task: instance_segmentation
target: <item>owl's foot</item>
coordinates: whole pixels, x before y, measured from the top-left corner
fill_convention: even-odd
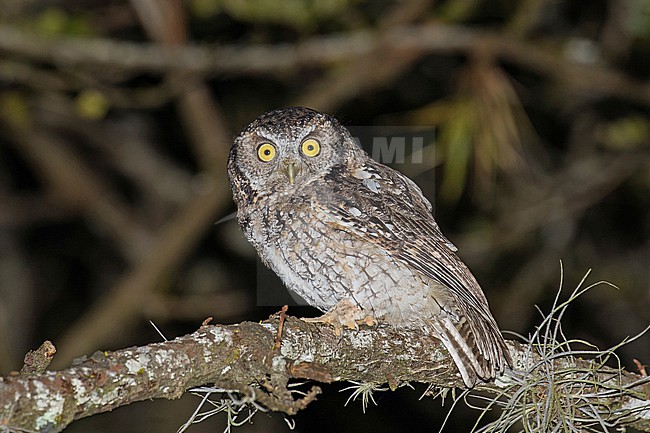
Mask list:
[[[360,308],[348,299],[342,299],[332,308],[320,317],[312,318],[302,318],[303,321],[311,323],[324,323],[328,324],[334,328],[336,335],[340,335],[344,326],[349,329],[358,329],[360,324],[364,324],[368,326],[372,326],[376,324],[376,320],[367,311]]]

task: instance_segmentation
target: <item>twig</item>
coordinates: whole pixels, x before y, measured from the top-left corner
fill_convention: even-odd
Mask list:
[[[279,315],[279,321],[277,335],[276,335],[274,348],[277,350],[280,349],[282,340],[282,333],[284,325],[284,323],[286,319],[286,313],[288,309],[288,305],[284,305],[281,309]]]
[[[24,358],[24,364],[21,370],[21,374],[25,375],[36,374],[41,374],[46,371],[56,353],[56,349],[52,342],[47,340],[37,349],[29,352]]]

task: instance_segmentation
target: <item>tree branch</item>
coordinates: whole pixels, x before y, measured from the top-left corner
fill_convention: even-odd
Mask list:
[[[27,33],[9,25],[0,25],[0,51],[64,66],[99,66],[113,70],[119,69],[131,71],[183,71],[206,75],[281,74],[307,67],[311,68],[359,58],[377,51],[406,55],[438,53],[443,54],[468,54],[481,50],[498,58],[551,77],[567,87],[590,97],[615,96],[650,105],[650,84],[637,81],[606,66],[598,64],[579,64],[565,57],[560,50],[550,49],[537,43],[512,39],[509,35],[451,25],[433,24],[394,27],[386,31],[380,39],[375,32],[365,30],[315,37],[298,43],[203,46],[192,45],[168,47],[157,44],[146,44],[102,39],[46,38]]]
[[[0,380],[0,426],[8,429],[60,431],[75,420],[137,401],[156,398],[177,399],[190,388],[209,383],[220,389],[238,393],[272,410],[293,415],[312,401],[320,391],[316,386],[304,397],[295,399],[287,387],[290,380],[296,378],[326,383],[347,380],[376,383],[388,383],[392,390],[405,381],[425,382],[435,387],[452,387],[463,386],[453,362],[439,343],[421,332],[390,329],[386,327],[364,328],[357,331],[345,331],[338,337],[329,326],[308,323],[287,316],[279,350],[273,348],[278,326],[277,317],[261,323],[244,322],[234,325],[203,326],[195,333],[164,342],[112,352],[98,352],[65,370],[33,375],[14,374]],[[580,382],[582,393],[579,398],[588,400],[593,407],[606,407],[609,415],[615,417],[616,407],[637,408],[626,419],[616,418],[619,422],[650,431],[650,387],[649,378],[598,366],[604,384],[616,380],[619,388],[630,389],[629,395],[592,393]],[[503,388],[518,389],[523,386],[515,377],[529,375],[527,370],[536,365],[538,357],[531,354],[527,346],[508,342],[518,368],[526,374],[514,372],[511,377],[480,387],[493,393],[503,394]],[[571,368],[594,369],[593,362],[575,360]],[[567,368],[567,359],[558,360],[558,368]]]

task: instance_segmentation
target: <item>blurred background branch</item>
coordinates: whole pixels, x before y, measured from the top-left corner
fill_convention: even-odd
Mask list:
[[[51,62],[69,67],[107,67],[134,73],[145,71],[167,72],[172,71],[190,72],[208,76],[256,75],[261,74],[277,75],[295,72],[303,68],[323,67],[346,61],[358,61],[374,52],[384,54],[384,60],[412,56],[419,58],[426,54],[467,54],[477,50],[540,74],[547,75],[583,96],[619,96],[650,105],[650,85],[638,81],[604,65],[583,64],[580,51],[573,57],[560,47],[555,48],[539,43],[518,40],[489,30],[478,31],[458,26],[436,24],[431,25],[396,26],[379,33],[363,30],[318,37],[292,44],[267,45],[263,44],[242,45],[238,44],[210,47],[140,44],[101,39],[58,38],[54,40],[23,32],[9,25],[0,26],[0,50],[41,61]],[[373,71],[367,78],[397,66],[385,60],[379,70],[369,68],[366,72]]]

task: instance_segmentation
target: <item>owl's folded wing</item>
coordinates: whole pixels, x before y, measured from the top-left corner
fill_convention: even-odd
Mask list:
[[[319,192],[311,197],[311,205],[323,215],[325,222],[359,236],[366,241],[375,242],[379,248],[430,278],[450,288],[455,295],[480,311],[489,314],[487,300],[471,272],[455,254],[456,248],[441,232],[431,213],[431,206],[415,183],[402,174],[383,165],[367,163],[357,169],[350,170],[347,166],[334,166],[317,186]]]

